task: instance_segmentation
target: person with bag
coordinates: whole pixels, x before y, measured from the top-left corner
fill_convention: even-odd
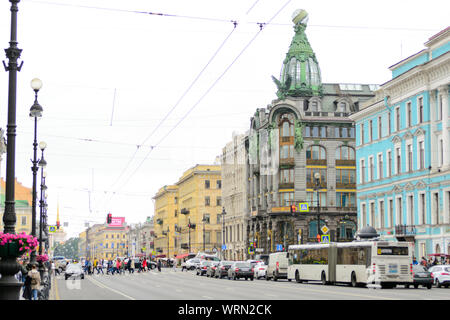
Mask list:
[[[41,280],[40,275],[40,274],[37,269],[35,264],[32,265],[32,270],[29,272],[31,280],[31,300],[38,300],[38,293],[40,289]]]
[[[31,270],[29,270],[29,265],[26,266],[28,267],[26,267],[28,271],[26,276],[25,277],[24,285],[23,288],[23,292],[22,297],[26,300],[31,300],[32,298],[31,279]]]

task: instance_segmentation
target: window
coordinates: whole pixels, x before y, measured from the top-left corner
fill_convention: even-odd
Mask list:
[[[408,151],[407,159],[408,167],[407,169],[410,173],[413,169],[413,155],[412,144],[409,144],[407,147],[407,153]]]
[[[308,126],[305,127],[305,132],[304,136],[307,137],[311,137],[311,128]]]
[[[373,141],[373,120],[369,120],[369,142]]]
[[[326,188],[327,183],[326,179],[327,175],[327,169],[323,168],[306,168],[307,178],[307,186],[311,187],[315,186],[316,183],[315,178],[315,174],[318,173],[320,174],[320,180],[319,178],[320,185],[321,187]]]
[[[388,150],[387,153],[387,172],[386,176],[389,177],[392,175],[392,155],[391,150]]]
[[[442,137],[439,141],[438,153],[439,155],[439,167],[443,166],[443,160],[444,158],[443,159],[444,150],[443,145],[443,141]]]
[[[355,170],[353,169],[336,169],[336,184],[354,184],[356,183],[355,178]]]
[[[22,216],[21,219],[21,225],[23,226],[27,224],[27,217],[26,216]]]
[[[374,159],[372,155],[370,158],[369,156],[369,174],[368,181],[373,181],[374,179]]]
[[[419,123],[422,123],[424,121],[424,117],[423,102],[423,97],[419,97],[418,102],[418,119]]]
[[[210,206],[210,198],[211,197],[207,196],[205,198],[205,206]]]
[[[216,189],[221,189],[221,180],[217,180],[216,183]]]
[[[205,189],[209,189],[210,187],[210,181],[209,180],[205,180]]]
[[[361,181],[360,181],[363,185],[365,182],[365,161],[366,160],[362,159],[360,161],[361,166],[360,164],[360,177]]]
[[[336,192],[336,206],[339,207],[356,207],[356,193],[352,192]]]
[[[206,213],[207,214],[203,214],[203,218],[202,222],[204,222],[206,224],[210,224],[210,214]]]
[[[376,203],[372,202],[370,204],[370,223],[372,227],[376,228],[376,224],[375,209],[375,204]]]
[[[401,172],[401,151],[400,147],[397,147],[396,150],[396,174],[400,174]]]
[[[362,226],[360,227],[364,228],[363,227],[367,226],[367,218],[366,205],[364,202],[361,206],[361,210],[362,220],[361,218]]]
[[[419,216],[419,220],[420,218],[419,224],[426,224],[426,208],[425,197],[425,193],[421,193],[419,196],[420,201],[419,202],[419,211],[420,209]]]
[[[364,128],[364,123],[361,123],[360,126],[360,143],[361,145],[364,144],[364,135],[365,137]]]
[[[380,139],[382,138],[382,118],[380,115],[378,118],[378,123],[377,121],[378,127],[378,134],[377,138]]]
[[[315,126],[313,127],[312,128],[312,137],[319,137],[319,127]]]
[[[342,147],[337,148],[335,158],[336,156],[336,160],[355,160],[355,151],[353,148],[345,146],[340,146]]]
[[[388,112],[387,116],[388,120],[387,118],[388,122],[387,120],[388,128],[388,135],[390,135],[392,131],[391,128],[391,114],[392,113]]]
[[[216,206],[221,206],[222,204],[221,198],[219,195],[216,199]]]
[[[413,195],[408,195],[407,200],[407,224],[409,225],[413,225],[414,205],[414,199]]]
[[[290,206],[292,202],[293,204],[294,198],[294,192],[280,192],[279,195],[280,201],[280,205],[283,206]]]
[[[294,169],[281,169],[280,172],[280,183],[294,183]]]
[[[395,117],[396,131],[399,131],[400,129],[400,109],[398,106],[395,110]]]
[[[380,200],[378,204],[379,210],[380,224],[380,228],[384,228],[385,227],[384,223],[385,217],[384,205],[384,201],[382,200]]]
[[[419,141],[419,169],[424,169],[425,167],[425,156],[424,141]]]
[[[382,179],[383,177],[383,156],[381,152],[379,155],[378,153],[378,179]]]
[[[326,152],[325,148],[317,145],[312,145],[314,146],[310,146],[306,151],[306,158],[309,160],[325,160],[326,158]]]
[[[407,116],[406,114],[407,121],[406,125],[407,127],[411,127],[412,125],[412,115],[411,106],[411,102],[409,102],[406,104],[406,108]]]
[[[312,207],[316,207],[317,205],[317,192],[307,192],[307,201],[310,205]],[[322,208],[323,207],[327,206],[327,193],[325,192],[319,192],[319,204]]]
[[[388,202],[389,204],[388,210],[389,218],[388,216],[389,220],[388,218],[389,223],[389,227],[393,227],[394,224],[393,219],[393,200],[391,199],[390,198]]]
[[[402,208],[402,199],[403,198],[399,197],[395,200],[397,200],[396,213],[396,217],[397,225],[399,225],[403,224],[402,213],[403,213]]]

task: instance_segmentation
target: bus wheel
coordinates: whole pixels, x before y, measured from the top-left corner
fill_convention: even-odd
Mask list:
[[[327,284],[325,272],[322,272],[321,279],[321,281],[322,285],[326,285]]]
[[[297,283],[301,283],[302,281],[300,278],[298,270],[297,270],[295,274],[295,279]]]
[[[354,272],[352,272],[351,277],[351,286],[353,287],[357,287],[357,283],[356,276]]]

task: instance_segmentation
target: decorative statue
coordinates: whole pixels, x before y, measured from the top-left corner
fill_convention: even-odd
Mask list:
[[[295,120],[295,140],[294,147],[298,153],[299,152],[303,149],[303,142],[304,144],[303,136],[302,131],[303,133],[304,124],[299,120]]]

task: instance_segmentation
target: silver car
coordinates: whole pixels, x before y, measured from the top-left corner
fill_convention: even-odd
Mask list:
[[[79,277],[82,279],[84,279],[84,273],[80,264],[78,263],[70,263],[72,264],[68,264],[65,271],[65,280],[72,277],[76,278]]]

